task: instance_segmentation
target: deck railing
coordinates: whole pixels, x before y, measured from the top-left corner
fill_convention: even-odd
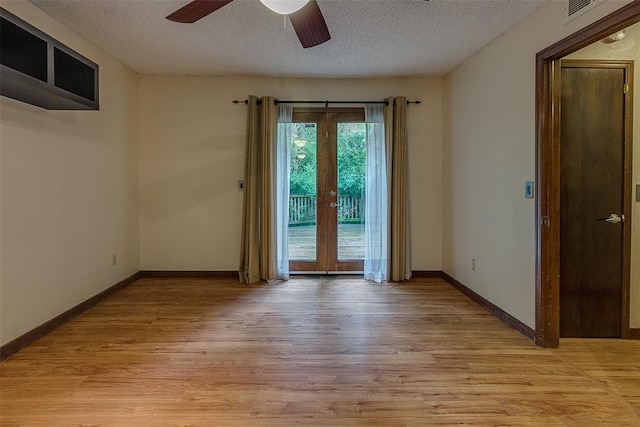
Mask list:
[[[289,196],[289,224],[297,224],[314,223],[316,220],[316,196],[294,195]]]
[[[316,219],[316,197],[305,195],[291,195],[289,199],[289,224],[302,224],[315,223]],[[362,198],[346,195],[340,195],[338,198],[338,218],[339,222],[361,222],[363,218]]]
[[[339,195],[338,198],[338,222],[342,223],[346,222],[353,223],[361,222],[363,218],[363,212],[361,204],[361,197],[355,197],[347,195]]]

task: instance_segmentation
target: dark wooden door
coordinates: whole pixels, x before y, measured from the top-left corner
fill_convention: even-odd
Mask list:
[[[625,96],[626,68],[605,67],[578,61],[563,61],[561,72],[560,161],[560,337],[621,337],[623,289],[623,221],[618,222],[612,214],[622,217],[624,212],[625,124]]]

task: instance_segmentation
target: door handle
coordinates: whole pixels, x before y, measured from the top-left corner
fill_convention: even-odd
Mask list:
[[[598,218],[598,221],[604,221],[612,224],[616,224],[622,222],[624,222],[624,215],[620,216],[614,213],[613,213],[608,217],[602,218]]]
[[[330,207],[335,208],[339,205],[338,204],[334,202],[330,202]]]
[[[332,190],[329,192],[330,196],[334,197],[332,196],[336,196],[337,192],[336,194],[336,191]]]

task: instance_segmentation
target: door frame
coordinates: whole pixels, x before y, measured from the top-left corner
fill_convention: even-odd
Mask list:
[[[338,233],[337,208],[334,219],[326,206],[334,199],[325,192],[319,190],[329,190],[330,186],[328,180],[335,178],[337,180],[338,167],[337,160],[337,128],[333,129],[329,124],[338,123],[337,118],[343,119],[339,122],[365,122],[365,113],[363,107],[328,107],[324,108],[300,107],[293,110],[293,121],[298,123],[307,121],[317,123],[316,147],[317,151],[317,170],[316,215],[317,227],[316,242],[317,248],[316,261],[289,261],[290,271],[311,271],[318,272],[323,271],[328,274],[341,273],[347,274],[353,272],[357,274],[362,274],[364,260],[339,260],[337,250]],[[322,257],[326,263],[326,268],[321,270],[318,266]],[[337,195],[337,182],[333,183],[335,187],[334,191]],[[330,244],[336,242],[336,247]]]
[[[559,89],[560,59],[613,33],[623,29],[640,21],[640,0],[636,0],[631,3],[541,51],[536,54],[536,188],[538,196],[536,204],[536,344],[545,347],[558,347],[560,334],[559,303],[560,227],[559,223],[560,201],[560,168],[559,155],[560,151],[559,128]],[[629,278],[625,279],[629,272],[630,232],[626,232],[629,242],[624,241],[626,255],[623,266],[623,315],[621,337],[629,338]],[[624,213],[630,212],[630,192],[625,190]],[[630,89],[626,102],[633,102],[633,94]],[[631,171],[625,170],[625,184],[630,178]],[[632,118],[628,109],[627,125],[631,126]],[[630,228],[630,215],[626,214],[629,220],[625,222],[625,228]],[[629,149],[631,142],[627,140],[625,150]],[[627,131],[626,139],[631,138]]]

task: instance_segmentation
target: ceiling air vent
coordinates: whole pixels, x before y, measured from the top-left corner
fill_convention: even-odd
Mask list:
[[[565,24],[580,16],[584,14],[598,5],[602,3],[607,0],[567,0],[565,20]]]

